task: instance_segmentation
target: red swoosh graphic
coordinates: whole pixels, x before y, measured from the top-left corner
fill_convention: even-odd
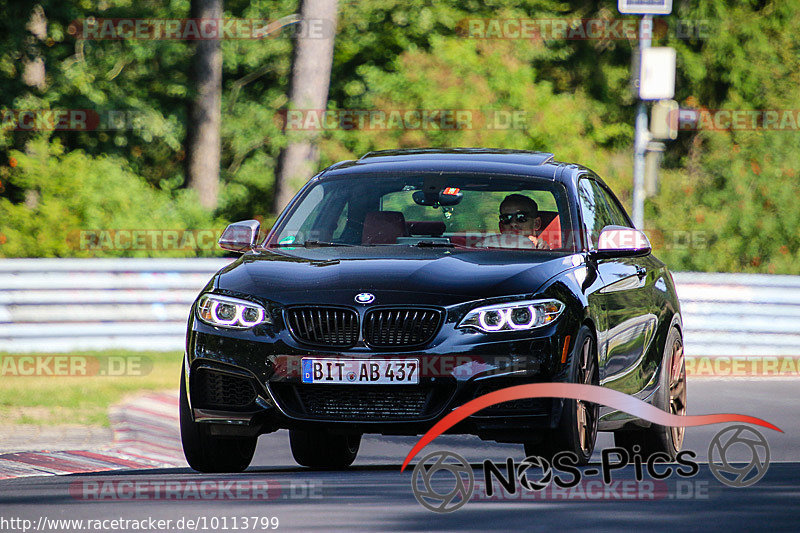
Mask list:
[[[754,424],[783,433],[781,429],[762,419],[746,415],[732,414],[689,415],[683,416],[673,415],[625,393],[594,385],[563,383],[539,383],[514,386],[486,394],[470,401],[448,414],[437,423],[419,440],[406,457],[401,469],[401,473],[417,453],[434,439],[453,426],[476,412],[493,405],[512,400],[532,398],[560,398],[580,400],[603,405],[631,414],[639,418],[664,426],[690,427],[729,422],[740,422]]]

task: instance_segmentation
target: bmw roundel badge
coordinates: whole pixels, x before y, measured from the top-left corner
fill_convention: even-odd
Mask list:
[[[375,296],[371,293],[363,292],[365,293],[360,293],[355,296],[355,302],[362,304],[369,304],[375,300]]]

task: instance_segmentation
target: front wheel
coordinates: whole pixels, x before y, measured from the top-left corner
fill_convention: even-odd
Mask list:
[[[296,462],[302,466],[320,469],[339,469],[348,467],[355,461],[360,445],[361,435],[346,434],[332,434],[323,430],[315,431],[291,430],[289,434],[291,451]]]
[[[571,452],[577,456],[578,464],[587,464],[594,450],[597,434],[599,406],[585,401],[568,399],[564,401],[563,409],[559,426],[554,430],[546,432],[541,440],[525,442],[525,452],[527,456],[540,456],[550,459],[556,454],[563,451]],[[595,339],[591,331],[587,326],[582,326],[576,337],[570,363],[569,374],[570,382],[591,385],[599,385],[599,374]]]
[[[200,472],[209,473],[242,472],[249,466],[255,451],[257,441],[257,437],[218,437],[210,434],[207,426],[193,421],[190,409],[186,384],[185,366],[182,370],[180,389],[180,421],[181,437],[184,455],[190,467]]]

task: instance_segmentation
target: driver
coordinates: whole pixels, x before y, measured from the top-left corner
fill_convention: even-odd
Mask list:
[[[541,225],[541,219],[538,213],[538,205],[534,200],[521,194],[514,193],[507,196],[500,204],[499,224],[501,235],[499,239],[501,247],[530,248],[547,250],[551,249],[550,245],[538,235]]]

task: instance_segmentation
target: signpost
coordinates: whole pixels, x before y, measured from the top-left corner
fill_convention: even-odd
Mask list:
[[[639,30],[639,39],[640,67],[638,93],[639,99],[635,123],[634,156],[633,217],[634,227],[643,230],[644,222],[645,179],[646,163],[645,158],[650,137],[645,100],[658,100],[664,98],[671,98],[674,94],[675,71],[674,50],[666,52],[661,49],[650,50],[651,46],[653,23],[653,15],[669,15],[672,9],[672,0],[618,0],[619,13],[628,14],[643,15]],[[669,65],[671,59],[671,72],[665,72]]]

